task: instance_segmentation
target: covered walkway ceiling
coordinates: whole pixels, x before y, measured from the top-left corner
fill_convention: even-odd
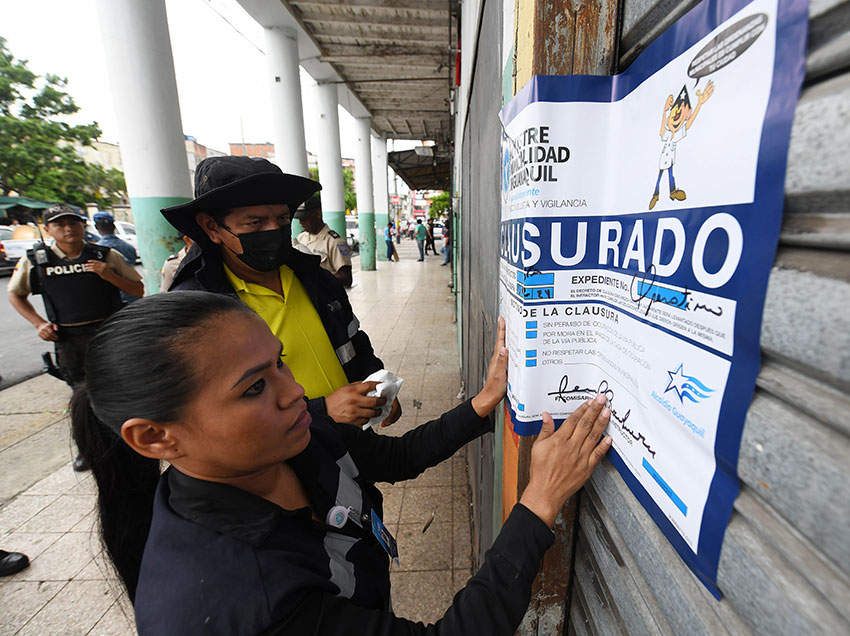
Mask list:
[[[420,140],[434,140],[441,149],[449,148],[451,141],[450,94],[454,79],[454,44],[457,34],[456,12],[457,0],[238,0],[244,9],[264,27],[291,26],[298,30],[300,63],[317,82],[340,83],[340,103],[355,117],[371,115],[373,131],[385,138]]]
[[[413,150],[397,151],[388,153],[388,163],[393,169],[412,190],[451,190],[451,158],[449,153],[432,153],[422,154],[421,149]],[[431,147],[424,150],[433,150]]]
[[[450,23],[449,0],[297,0],[287,3],[297,14],[323,51],[320,60],[331,64],[372,115],[374,130],[387,138],[406,139],[432,139],[441,144],[449,140],[449,116],[450,78],[453,67],[450,50],[450,31],[456,35],[456,26]]]

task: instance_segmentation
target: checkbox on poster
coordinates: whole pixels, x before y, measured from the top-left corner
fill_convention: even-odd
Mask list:
[[[526,350],[526,358],[536,358],[537,356],[537,350]]]
[[[530,360],[526,360],[526,362],[525,366],[528,367],[536,367],[537,365],[537,360],[535,359],[528,359]]]
[[[529,339],[536,339],[537,337],[537,331],[535,330],[533,331],[527,331],[526,334],[526,338]]]
[[[536,329],[537,327],[537,321],[526,321],[526,328],[529,329]]]

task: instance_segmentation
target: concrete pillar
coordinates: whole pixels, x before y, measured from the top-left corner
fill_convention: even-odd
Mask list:
[[[367,271],[376,269],[375,254],[375,221],[373,191],[373,183],[371,157],[371,117],[355,118],[356,147],[355,152],[355,180],[357,199],[358,222],[360,238],[360,254],[361,270]]]
[[[159,210],[193,198],[179,106],[164,0],[98,0],[97,5],[108,77],[119,131],[121,155],[137,236],[147,294],[159,291],[161,267],[166,258],[182,246],[175,229],[163,218]]]
[[[315,84],[316,99],[318,107],[314,124],[318,135],[318,155],[319,179],[323,187],[321,194],[324,221],[341,236],[346,237],[344,186],[340,141],[337,84]]]
[[[373,178],[376,231],[381,238],[389,220],[387,164],[388,160],[386,139],[373,136],[371,140],[373,171]]]
[[[264,29],[266,49],[266,60],[272,119],[272,141],[275,147],[275,162],[283,172],[309,178],[301,96],[297,34],[293,27],[271,27]],[[292,233],[293,237],[302,231],[301,224],[293,218],[292,225]]]

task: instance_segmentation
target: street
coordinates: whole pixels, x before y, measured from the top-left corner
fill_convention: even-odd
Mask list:
[[[44,352],[53,352],[53,344],[40,339],[32,325],[20,316],[8,301],[6,289],[9,279],[9,275],[0,277],[0,286],[2,286],[2,299],[0,299],[0,346],[0,390],[39,374],[44,366],[41,357]],[[40,296],[29,296],[30,300],[41,315],[46,318],[43,301]],[[137,264],[136,269],[142,274],[141,266]]]
[[[8,301],[6,289],[9,277],[4,275],[0,280],[2,287],[2,299],[0,299],[0,349],[0,389],[16,384],[41,372],[43,365],[41,358],[42,352],[53,351],[53,345],[40,339],[32,325],[20,316]],[[45,315],[43,302],[40,297],[31,297],[30,300],[43,317]]]

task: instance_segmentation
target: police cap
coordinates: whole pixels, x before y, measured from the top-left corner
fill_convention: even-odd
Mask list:
[[[298,208],[294,215],[296,219],[303,219],[309,216],[313,211],[322,211],[321,199],[319,194],[315,194],[306,200],[300,208]]]
[[[61,217],[71,216],[82,222],[85,222],[85,218],[73,208],[64,204],[53,204],[42,215],[43,222],[46,224]]]
[[[114,223],[114,218],[112,214],[108,212],[99,211],[93,215],[93,219],[95,223]]]

